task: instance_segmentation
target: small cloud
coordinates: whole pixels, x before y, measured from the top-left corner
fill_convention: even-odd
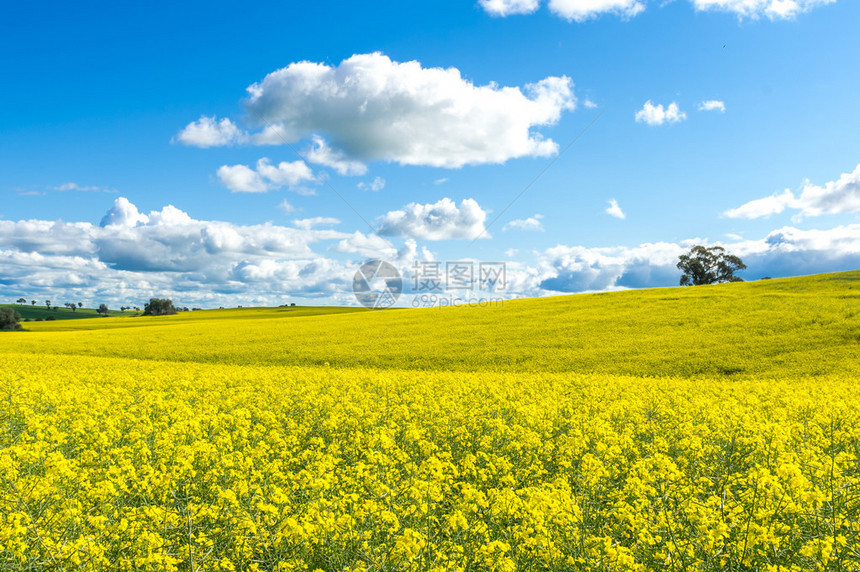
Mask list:
[[[67,191],[79,191],[86,192],[90,191],[95,192],[114,193],[118,193],[118,190],[92,185],[80,185],[74,182],[67,182],[52,188],[52,190],[64,192]]]
[[[512,220],[503,227],[503,231],[506,231],[510,229],[514,229],[528,231],[543,231],[545,230],[540,220],[544,216],[540,214],[536,214],[529,218],[523,219]]]
[[[644,105],[642,109],[636,112],[635,117],[636,122],[643,122],[652,126],[658,126],[667,123],[676,123],[686,119],[686,113],[681,111],[677,103],[673,102],[666,108],[661,104],[655,106],[649,99]]]
[[[285,198],[282,202],[277,205],[277,208],[288,214],[291,213],[296,212],[298,209],[287,201]]]
[[[639,14],[645,10],[645,4],[637,0],[549,0],[548,6],[551,12],[569,21],[583,22],[589,19],[598,17],[603,14],[615,14],[624,19],[629,19]]]
[[[213,117],[201,116],[198,120],[190,123],[176,136],[176,140],[185,145],[204,148],[229,145],[244,141],[247,137],[228,117],[218,121]]]
[[[726,233],[725,235],[726,237],[736,241],[740,241],[744,239],[743,238],[742,235],[735,233]]]
[[[445,183],[449,180],[448,179],[447,177],[441,177],[443,178],[436,179],[434,182],[435,185],[440,185]]]
[[[505,255],[510,258],[514,257],[518,252],[518,249],[512,248],[505,251]]]
[[[262,158],[257,162],[256,170],[244,165],[224,165],[218,169],[216,173],[222,183],[234,192],[260,193],[287,186],[292,190],[309,190],[302,187],[295,187],[303,182],[316,180],[310,167],[303,161],[283,162],[273,166],[268,158]],[[312,192],[302,194],[313,194]]]
[[[331,225],[340,224],[340,220],[333,217],[313,217],[309,218],[292,220],[295,227],[305,230],[309,230],[320,225]]]
[[[384,188],[386,183],[385,179],[381,177],[377,176],[374,180],[368,183],[366,182],[362,182],[358,183],[357,187],[362,190],[367,190],[376,192]]]
[[[270,189],[259,173],[245,165],[240,164],[231,166],[227,165],[221,166],[216,173],[222,183],[233,192],[258,193],[266,192]]]
[[[750,201],[736,208],[725,211],[723,215],[730,218],[743,218],[752,219],[766,217],[783,212],[787,206],[791,205],[795,200],[793,193],[789,189],[785,189],[782,194],[776,194],[766,197]]]
[[[464,199],[459,206],[449,198],[442,198],[438,202],[428,204],[410,203],[400,210],[391,211],[380,217],[378,233],[384,236],[400,236],[434,241],[439,240],[490,238],[484,226],[487,214],[474,199]]]
[[[598,107],[598,104],[589,99],[585,99],[583,103],[584,106],[589,109],[594,109]]]
[[[724,102],[719,100],[708,100],[701,102],[698,106],[698,111],[718,111],[721,113],[725,113],[726,108]]]
[[[620,207],[616,199],[610,199],[608,202],[610,206],[606,208],[604,212],[605,212],[611,216],[622,220],[626,218],[625,214]]]
[[[72,182],[68,182],[55,187],[54,186],[54,190],[62,191],[66,191],[75,190],[84,191],[97,190],[97,187],[85,186],[78,185],[77,183]]]
[[[366,235],[356,230],[351,236],[342,240],[332,247],[333,251],[345,253],[356,253],[363,257],[388,259],[398,256],[398,251],[389,241],[375,234]]]
[[[525,14],[529,14],[535,12],[539,7],[539,0],[479,0],[480,5],[490,16],[505,17],[510,15]]]

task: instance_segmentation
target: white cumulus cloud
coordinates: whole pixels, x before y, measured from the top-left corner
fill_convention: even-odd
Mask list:
[[[465,239],[471,240],[480,236],[490,238],[484,226],[487,214],[474,199],[464,199],[459,206],[450,198],[444,198],[435,203],[429,204],[410,203],[400,210],[391,211],[379,218],[378,234],[385,236],[400,236],[430,240]]]
[[[224,118],[219,121],[214,117],[201,116],[198,120],[190,123],[176,136],[177,140],[186,145],[204,148],[234,144],[242,141],[247,137],[230,119]]]
[[[5,282],[0,289],[21,290],[36,298],[57,298],[105,302],[114,307],[121,303],[140,305],[151,296],[167,296],[184,305],[216,306],[235,302],[235,297],[260,304],[282,303],[283,296],[299,296],[310,299],[333,296],[335,291],[348,292],[355,269],[352,265],[329,259],[314,252],[310,246],[321,241],[350,239],[351,234],[325,229],[284,227],[271,224],[239,225],[227,222],[196,220],[187,213],[171,205],[144,214],[125,197],[118,197],[99,226],[84,222],[42,221],[0,221],[0,258]]]
[[[565,111],[574,109],[576,100],[569,77],[549,77],[523,87],[501,87],[493,83],[478,87],[463,77],[457,68],[425,68],[417,61],[397,62],[380,53],[354,55],[335,66],[310,62],[297,62],[271,73],[248,88],[249,96],[245,103],[250,118],[264,118],[286,141],[294,142],[304,138],[314,138],[314,146],[308,156],[309,161],[335,165],[348,161],[359,163],[375,160],[391,161],[406,165],[424,165],[453,168],[471,164],[502,163],[512,158],[547,156],[555,153],[559,145],[535,131],[535,127],[555,124]],[[269,137],[268,142],[279,143]],[[351,167],[343,166],[344,173]]]
[[[686,119],[686,113],[681,111],[677,103],[675,102],[670,103],[668,107],[664,108],[663,104],[654,105],[650,99],[644,104],[642,109],[636,112],[635,117],[636,122],[643,122],[652,126],[658,126],[667,123],[676,123]]]
[[[787,208],[798,211],[796,217],[811,217],[826,214],[836,214],[860,212],[860,165],[859,163],[852,173],[843,173],[838,180],[828,182],[821,186],[807,182],[798,195],[788,189],[770,196],[750,201],[734,209],[731,209],[722,214],[731,218],[759,218],[781,213]]]
[[[258,172],[248,166],[239,164],[240,165],[224,165],[219,168],[216,173],[222,183],[232,191],[235,192],[258,193],[267,192],[269,187]]]
[[[313,172],[304,161],[282,162],[273,166],[268,158],[262,158],[257,162],[256,170],[244,165],[225,165],[219,168],[216,173],[222,183],[234,192],[260,193],[285,186],[292,187],[306,181],[311,181],[315,179]]]

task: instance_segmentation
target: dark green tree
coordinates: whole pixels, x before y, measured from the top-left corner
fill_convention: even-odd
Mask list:
[[[144,305],[143,315],[148,315],[155,316],[176,314],[177,310],[174,306],[171,299],[165,299],[151,298],[149,302]]]
[[[108,309],[107,305],[102,303],[97,310],[97,313],[102,314],[105,316],[109,315],[108,314],[109,309]]]
[[[708,248],[697,244],[691,248],[689,252],[680,256],[676,267],[683,272],[679,284],[683,286],[692,285],[699,285],[729,282],[739,282],[743,281],[740,277],[735,276],[734,272],[747,268],[739,257],[726,253],[724,248],[717,246]]]
[[[21,317],[19,313],[11,308],[7,307],[0,307],[0,330],[7,331],[17,330],[21,329],[20,322]]]

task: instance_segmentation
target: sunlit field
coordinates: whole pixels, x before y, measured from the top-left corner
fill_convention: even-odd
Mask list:
[[[510,301],[498,306],[347,312],[281,308],[201,311],[163,317],[123,317],[24,324],[28,331],[0,334],[0,568],[11,570],[497,570],[706,570],[860,570],[860,271],[793,279]]]

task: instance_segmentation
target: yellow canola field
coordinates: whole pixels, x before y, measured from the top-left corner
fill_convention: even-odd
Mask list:
[[[855,376],[833,373],[813,379],[643,378],[607,374],[495,371],[412,371],[396,369],[232,365],[14,352],[12,343],[0,356],[0,565],[3,570],[427,570],[450,571],[577,570],[600,571],[653,570],[860,570],[860,423]]]
[[[242,365],[365,367],[387,369],[600,373],[658,377],[796,378],[834,374],[860,376],[860,271],[835,274],[685,288],[666,288],[506,301],[492,306],[462,306],[439,309],[403,309],[308,316],[311,310],[286,308],[213,310],[158,317],[125,317],[24,323],[30,331],[0,336],[0,352],[76,355]]]

